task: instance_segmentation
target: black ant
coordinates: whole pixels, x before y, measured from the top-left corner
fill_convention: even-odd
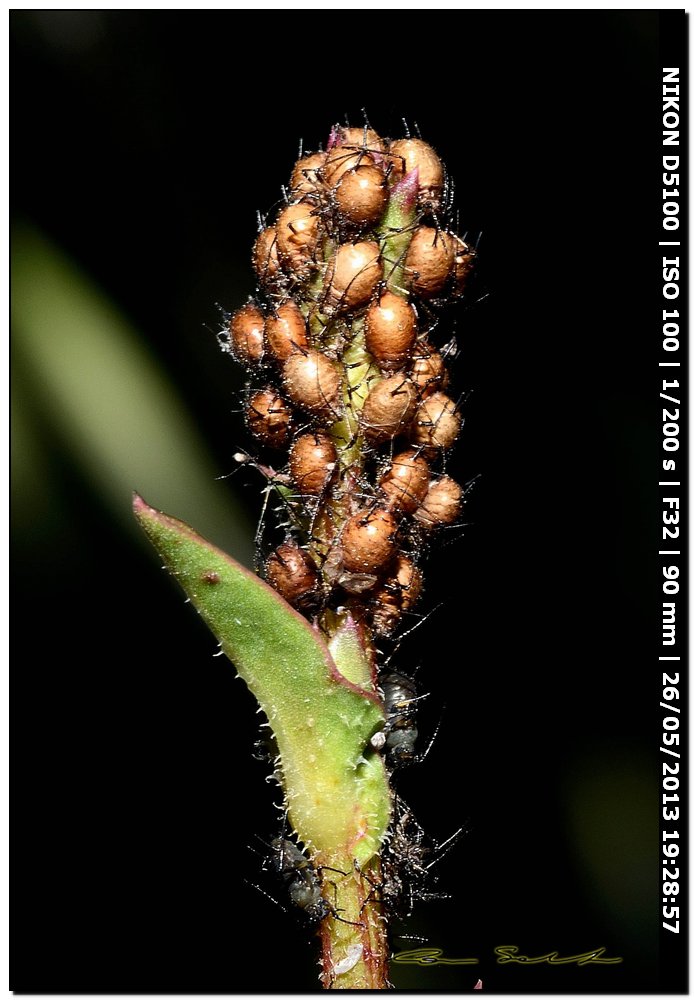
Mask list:
[[[277,837],[271,842],[272,854],[270,863],[272,868],[283,880],[291,903],[303,912],[310,924],[316,924],[332,913],[334,908],[322,897],[318,873],[309,860],[294,842],[282,837]]]
[[[390,765],[394,768],[412,763],[420,763],[425,759],[437,734],[437,729],[426,750],[421,754],[417,754],[415,748],[418,735],[416,724],[417,703],[428,695],[418,695],[413,679],[391,670],[380,677],[379,683],[383,696],[386,719],[385,727],[371,738],[371,746],[375,749],[383,749]]]
[[[301,911],[310,926],[316,925],[329,916],[344,923],[362,927],[362,924],[347,920],[339,915],[337,909],[322,896],[319,872],[326,871],[333,871],[341,875],[347,875],[347,873],[325,866],[316,868],[295,843],[283,836],[278,836],[270,842],[271,855],[266,866],[282,879],[292,906]],[[285,909],[279,902],[258,886],[253,886],[283,909]]]

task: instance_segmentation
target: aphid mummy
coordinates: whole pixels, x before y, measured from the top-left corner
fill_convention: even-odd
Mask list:
[[[270,467],[243,456],[243,463],[254,465],[267,483],[256,543],[258,564],[268,583],[331,641],[336,623],[352,617],[372,651],[386,721],[365,749],[382,754],[388,773],[427,756],[418,751],[416,709],[422,697],[410,678],[387,667],[409,629],[403,628],[423,587],[422,558],[437,529],[458,524],[462,490],[445,474],[447,454],[459,437],[461,422],[458,403],[448,395],[449,365],[456,353],[455,339],[442,348],[443,305],[464,293],[477,251],[453,232],[452,187],[436,151],[416,135],[394,140],[381,138],[365,119],[364,127],[334,126],[324,152],[300,153],[275,213],[261,219],[252,257],[258,283],[258,295],[230,317],[219,341],[249,375],[244,408],[248,427],[261,444],[284,452]],[[384,884],[372,884],[384,912],[409,913],[416,898],[438,898],[430,871],[442,849],[426,835],[398,796],[383,859]],[[316,867],[287,834],[272,841],[268,865],[284,884],[291,907],[312,924],[341,915],[329,899],[329,870]],[[326,968],[325,978],[347,976],[366,957],[361,942]],[[275,781],[281,778],[279,756],[269,758]],[[291,792],[285,789],[284,808],[291,806]],[[393,640],[381,651],[380,640]]]

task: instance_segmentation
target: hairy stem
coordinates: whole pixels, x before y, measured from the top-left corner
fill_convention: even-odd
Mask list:
[[[379,859],[375,858],[363,872],[355,868],[350,858],[334,858],[334,865],[323,867],[322,874],[324,896],[337,915],[327,917],[321,927],[322,965],[322,981],[324,988],[349,990],[356,989],[377,990],[388,989],[388,950],[386,932],[386,922],[378,896],[381,880]],[[352,867],[347,874],[342,874],[341,864]]]

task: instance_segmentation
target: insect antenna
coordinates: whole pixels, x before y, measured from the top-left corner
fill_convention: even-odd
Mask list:
[[[245,877],[241,879],[245,884],[253,888],[277,906],[284,913],[288,915],[289,911],[276,899],[258,885],[248,880]]]
[[[426,622],[437,612],[444,606],[444,602],[440,602],[426,613],[413,625],[398,637],[396,644],[386,659],[384,660],[383,667],[387,667],[393,658],[398,652],[403,641],[406,638],[422,626]]]
[[[439,720],[428,744],[425,750],[415,758],[415,763],[419,764],[425,761],[434,744],[434,743],[437,738],[443,721],[444,709],[442,709],[440,715]],[[429,695],[425,695],[421,697],[426,697]]]
[[[451,835],[442,843],[434,848],[435,857],[426,867],[428,871],[435,865],[439,863],[453,848],[464,834],[470,833],[471,825],[468,819],[462,826]]]

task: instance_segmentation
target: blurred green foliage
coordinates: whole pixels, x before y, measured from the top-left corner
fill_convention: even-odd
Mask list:
[[[22,227],[14,232],[12,250],[12,313],[15,372],[13,410],[13,474],[16,513],[26,521],[39,513],[51,488],[41,450],[37,421],[47,421],[115,517],[131,526],[131,492],[135,488],[157,506],[195,522],[197,527],[244,564],[252,566],[252,527],[225,484],[214,480],[218,473],[192,422],[184,403],[138,333],[81,271],[56,247],[34,229]]]

